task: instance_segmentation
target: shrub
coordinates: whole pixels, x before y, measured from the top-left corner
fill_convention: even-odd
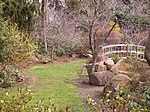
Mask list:
[[[112,59],[113,59],[114,63],[116,63],[122,58],[118,57],[120,56],[114,55]]]
[[[143,95],[146,100],[147,104],[148,103],[150,109],[150,88],[148,88],[144,91]]]
[[[58,110],[57,106],[56,105],[52,99],[48,99],[50,100],[48,101],[47,102],[42,99],[35,104],[31,105],[32,104],[28,104],[32,101],[33,97],[33,94],[32,96],[31,90],[27,89],[29,88],[23,89],[24,88],[19,88],[18,90],[18,94],[14,96],[10,95],[7,91],[4,95],[3,93],[3,96],[0,101],[0,112],[57,112]]]
[[[17,24],[13,24],[8,21],[4,21],[0,15],[0,80],[2,84],[1,86],[6,87],[12,86],[15,82],[23,79],[21,75],[16,67],[16,65],[22,61],[23,61],[29,58],[34,52],[36,48],[36,47],[31,37],[27,32],[23,32],[19,31]]]
[[[106,95],[106,96],[101,99],[100,102],[96,103],[92,98],[88,97],[87,102],[95,111],[100,112],[149,112],[150,110],[148,102],[141,105],[139,102],[134,101],[131,95],[130,96],[130,92],[128,92],[121,87],[119,91],[116,92],[113,98],[111,97],[112,98],[108,97],[111,95],[111,91],[107,94]],[[144,94],[144,96],[148,96],[149,99],[149,93],[150,93],[148,89],[147,89]]]
[[[1,83],[0,86],[4,88],[13,86],[16,82],[19,82],[23,80],[24,78],[20,72],[19,72],[18,68],[13,65],[8,65],[4,66],[1,66],[0,69],[0,79]]]
[[[1,50],[0,55],[0,62],[7,64],[16,64],[26,59],[31,56],[31,55],[35,50],[36,47],[30,35],[24,32],[24,33],[19,31],[18,28],[19,27],[15,24],[8,24],[8,22],[4,21],[6,22],[0,23],[0,52]]]

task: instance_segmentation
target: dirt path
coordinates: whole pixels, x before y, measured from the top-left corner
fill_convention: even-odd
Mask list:
[[[31,88],[35,86],[36,84],[36,76],[35,76],[31,74],[25,69],[24,69],[21,71],[24,77],[24,80],[18,84],[17,85],[17,86],[21,86],[20,85],[24,87],[28,87]]]
[[[97,102],[101,99],[102,95],[103,87],[89,85],[87,84],[83,84],[79,86],[78,85],[78,90],[77,90],[81,98],[82,98],[85,102],[89,95],[93,100],[95,100]]]
[[[89,96],[94,100],[97,102],[101,99],[104,86],[97,86],[89,85],[89,79],[87,75],[83,75],[83,76],[73,79],[69,79],[67,82],[77,85],[77,92],[80,96],[82,100],[83,99],[85,102],[88,97]]]

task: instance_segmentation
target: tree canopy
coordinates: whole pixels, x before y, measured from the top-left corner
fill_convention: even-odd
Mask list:
[[[33,29],[33,22],[34,16],[38,14],[40,12],[39,7],[40,9],[38,2],[34,3],[36,2],[30,2],[27,0],[2,0],[3,4],[4,2],[4,8],[3,6],[2,13],[4,19],[5,17],[5,21],[6,20],[10,19],[12,23],[14,23],[18,24],[19,29],[21,30],[25,30],[31,32]]]

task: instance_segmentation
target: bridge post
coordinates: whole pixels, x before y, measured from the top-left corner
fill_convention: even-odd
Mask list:
[[[136,59],[138,59],[138,44],[136,47]]]
[[[128,55],[129,51],[129,45],[127,43],[127,56],[129,56],[129,53]]]

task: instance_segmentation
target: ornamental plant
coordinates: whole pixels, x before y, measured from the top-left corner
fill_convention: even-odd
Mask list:
[[[57,106],[54,102],[54,100],[50,99],[46,102],[44,99],[42,99],[35,104],[31,105],[32,104],[29,104],[32,100],[34,98],[32,93],[30,89],[26,88],[20,88],[19,87],[18,92],[16,95],[12,95],[7,92],[5,92],[0,100],[0,112],[59,112]]]
[[[19,80],[19,81],[23,79],[23,78],[20,73],[17,67],[17,64],[23,61],[28,59],[34,52],[36,48],[36,47],[33,40],[31,35],[26,32],[21,32],[19,29],[17,24],[12,23],[8,20],[4,20],[2,16],[1,15],[3,6],[3,2],[0,1],[0,86],[3,87],[8,87],[12,86],[15,82]]]
[[[3,64],[16,64],[26,59],[31,55],[32,55],[35,50],[36,47],[31,36],[25,32],[20,32],[18,28],[17,24],[10,24],[6,21],[2,22],[4,23],[0,23],[0,52],[1,50],[0,55],[0,62]]]
[[[149,93],[150,93],[149,91],[150,89],[146,89],[143,95],[145,96],[142,96],[146,98],[146,103],[145,103],[142,105],[137,102],[133,100],[132,95],[131,97],[130,92],[125,91],[123,88],[124,87],[120,87],[119,91],[118,91],[115,93],[113,98],[108,97],[111,95],[111,91],[106,94],[106,96],[101,99],[100,102],[96,102],[90,97],[87,98],[87,104],[88,104],[92,107],[94,111],[99,112],[148,112],[150,111],[149,102],[148,104],[149,100]]]

